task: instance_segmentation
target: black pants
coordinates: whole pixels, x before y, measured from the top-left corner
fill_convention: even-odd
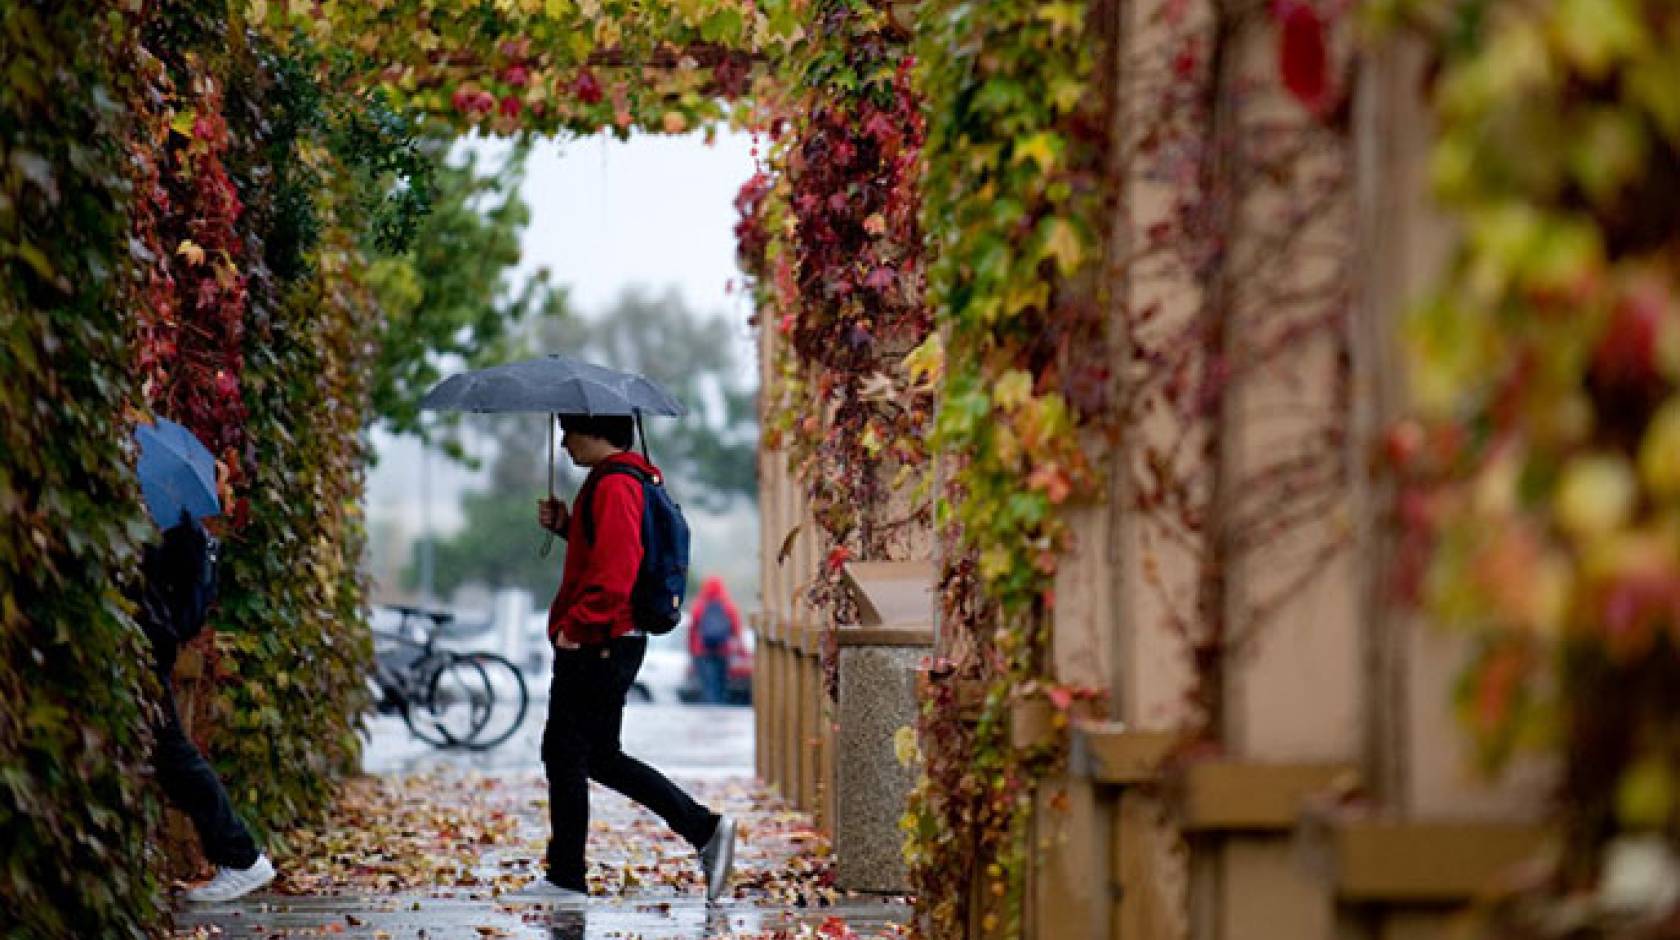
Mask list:
[[[195,828],[205,857],[214,865],[238,869],[248,868],[256,862],[259,851],[251,834],[234,811],[222,782],[183,729],[174,703],[170,680],[174,656],[167,656],[168,662],[157,663],[164,690],[164,719],[154,728],[155,746],[153,758],[160,785],[171,804],[189,816]]]
[[[660,816],[675,832],[698,848],[711,838],[720,818],[691,798],[658,771],[624,754],[619,743],[626,695],[640,667],[646,651],[646,637],[624,637],[603,646],[557,651],[542,753],[548,777],[552,834],[547,853],[548,880],[572,890],[586,890],[585,849],[589,823],[588,782],[590,778],[628,797]]]

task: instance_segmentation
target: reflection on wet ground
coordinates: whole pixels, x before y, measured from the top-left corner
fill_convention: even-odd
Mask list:
[[[489,753],[439,752],[411,739],[399,720],[380,719],[364,760],[370,775],[348,784],[331,820],[317,828],[288,834],[275,856],[283,875],[273,889],[232,904],[178,911],[179,937],[554,938],[566,940],[659,940],[901,937],[909,908],[899,899],[843,895],[833,890],[826,842],[803,814],[790,811],[751,780],[752,712],[747,708],[632,705],[625,718],[625,750],[661,768],[706,803],[741,819],[736,875],[720,903],[706,904],[693,851],[655,817],[611,791],[592,786],[590,900],[559,906],[523,894],[538,873],[547,834],[545,786],[538,751],[546,702],[534,701],[525,726],[504,747]]]

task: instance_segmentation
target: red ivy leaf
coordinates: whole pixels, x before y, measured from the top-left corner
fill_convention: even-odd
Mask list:
[[[851,553],[849,548],[845,546],[836,546],[829,554],[827,560],[827,566],[831,572],[838,572],[840,569],[850,557]]]
[[[1328,112],[1331,98],[1328,50],[1325,21],[1311,4],[1297,0],[1281,0],[1273,9],[1280,28],[1279,51],[1279,68],[1285,86],[1300,103],[1316,116]]]
[[[585,103],[593,105],[600,102],[604,96],[600,83],[590,70],[583,70],[578,76],[574,83],[573,89],[578,98]]]

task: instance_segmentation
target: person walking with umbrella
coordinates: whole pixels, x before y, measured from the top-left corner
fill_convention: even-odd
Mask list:
[[[591,470],[577,496],[578,512],[570,513],[564,502],[550,498],[539,502],[538,524],[568,541],[562,581],[550,609],[549,634],[556,651],[553,684],[542,752],[549,779],[552,835],[547,855],[547,883],[558,895],[586,894],[585,855],[588,821],[587,779],[594,779],[650,809],[700,851],[709,900],[721,894],[732,862],[735,821],[705,808],[656,770],[621,751],[620,734],[627,694],[646,654],[647,638],[633,623],[630,594],[641,563],[644,493],[637,475],[659,481],[659,470],[631,449],[633,428],[630,417],[562,415],[563,448],[576,464]]]
[[[137,427],[135,434],[140,450],[137,472],[145,506],[162,535],[143,547],[139,582],[134,587],[138,621],[150,641],[154,668],[163,692],[161,718],[154,726],[153,763],[166,799],[190,817],[205,856],[218,869],[211,882],[188,891],[187,898],[195,902],[228,902],[266,886],[277,876],[273,866],[233,808],[224,785],[183,729],[173,697],[172,675],[179,649],[201,631],[216,593],[217,545],[200,521],[221,512],[215,486],[214,458],[188,429],[163,420]]]
[[[648,457],[645,436],[640,456],[632,450],[642,413],[681,415],[685,410],[670,394],[642,376],[607,369],[564,356],[551,356],[452,376],[426,395],[422,407],[482,412],[548,412],[564,431],[563,448],[574,463],[590,471],[577,493],[575,512],[553,495],[553,426],[551,422],[549,497],[538,501],[538,525],[568,542],[561,582],[550,608],[548,633],[555,649],[554,671],[541,752],[549,783],[551,836],[546,855],[546,878],[524,893],[560,901],[587,898],[586,851],[589,818],[588,781],[593,778],[651,810],[698,850],[708,901],[721,895],[733,864],[736,821],[702,806],[657,770],[623,752],[620,739],[626,697],[647,652],[646,629],[666,632],[678,621],[687,566],[687,534],[683,527],[676,546],[652,543],[660,511],[675,512],[663,490],[663,477]],[[644,561],[673,546],[681,562],[651,579]]]

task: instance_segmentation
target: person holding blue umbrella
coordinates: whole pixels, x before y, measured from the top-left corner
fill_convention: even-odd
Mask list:
[[[180,646],[201,632],[215,594],[218,546],[200,520],[220,514],[214,458],[189,429],[173,422],[163,420],[137,426],[135,436],[140,449],[137,473],[145,506],[162,535],[144,546],[136,600],[138,621],[151,641],[155,670],[163,690],[162,719],[154,728],[153,766],[167,799],[191,818],[206,858],[218,868],[213,880],[186,893],[191,902],[227,902],[266,886],[277,876],[273,866],[233,808],[223,783],[183,729],[173,700],[171,677]]]

